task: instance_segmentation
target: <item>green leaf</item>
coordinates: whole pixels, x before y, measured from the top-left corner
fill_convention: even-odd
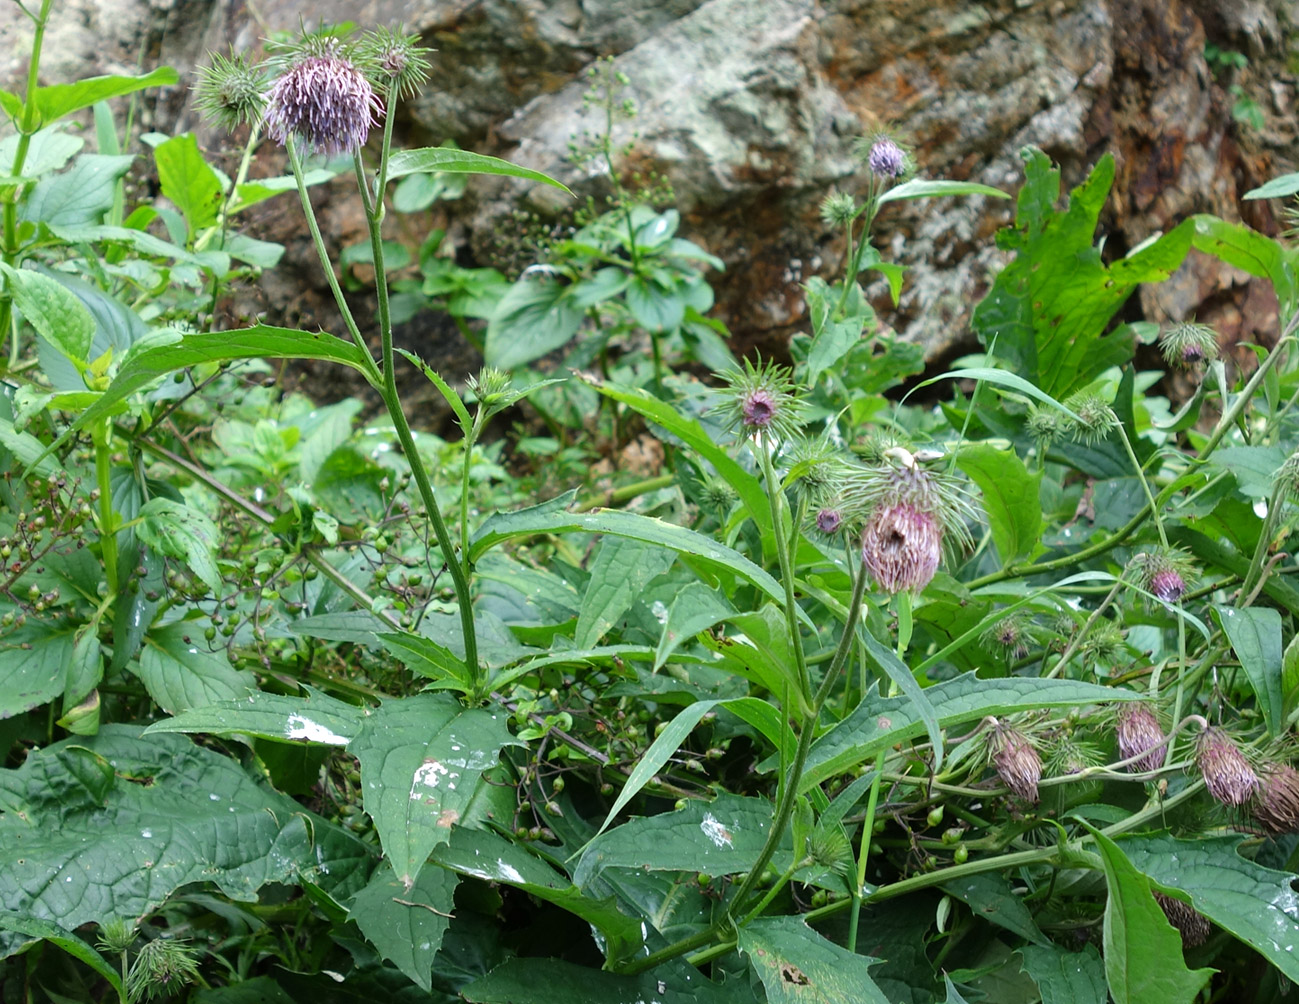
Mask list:
[[[23,208],[22,218],[54,227],[84,225],[101,223],[106,212],[112,208],[119,180],[129,171],[134,159],[131,155],[110,155],[88,154],[80,156],[70,170],[56,175],[48,176],[36,185]]]
[[[473,420],[458,393],[435,371],[425,363],[414,353],[398,347],[397,351],[417,367],[434,386],[452,409],[462,430],[467,431],[472,428]]]
[[[180,210],[188,223],[191,237],[215,222],[223,195],[223,187],[216,173],[207,163],[199,150],[195,136],[190,132],[168,140],[155,148],[154,155],[162,194]]]
[[[510,885],[536,898],[555,904],[594,926],[605,938],[608,957],[613,960],[627,957],[642,944],[641,921],[620,912],[612,898],[597,900],[582,894],[572,882],[531,853],[489,831],[457,827],[452,832],[450,844],[439,847],[433,853],[433,861],[445,868],[481,879]]]
[[[1215,836],[1185,841],[1165,835],[1125,838],[1121,846],[1134,867],[1161,887],[1183,891],[1197,911],[1259,953],[1293,982],[1299,981],[1299,894],[1293,889],[1294,875],[1267,868],[1239,856],[1238,846],[1244,838],[1238,835]]]
[[[1280,612],[1270,608],[1252,607],[1237,609],[1220,603],[1214,606],[1225,633],[1249,678],[1269,733],[1278,737],[1283,730],[1282,641],[1282,624]]]
[[[259,179],[236,185],[236,199],[229,209],[229,214],[234,215],[275,196],[287,192],[297,192],[296,179],[291,175]],[[304,182],[307,187],[318,185],[328,181],[336,176],[336,172],[321,167],[304,172]]]
[[[1022,557],[1031,557],[1038,544],[1042,523],[1042,514],[1039,493],[1043,472],[1031,474],[1014,450],[1002,450],[986,445],[963,446],[958,455],[957,464],[979,487],[983,496],[983,507],[988,517],[989,527],[1002,564],[1008,564]]]
[[[870,977],[869,970],[878,960],[851,952],[831,942],[813,930],[799,917],[786,916],[758,919],[740,929],[736,947],[750,962],[763,984],[770,1004],[791,1004],[815,1001],[850,1001],[856,1004],[889,1004],[888,999]]]
[[[88,354],[96,326],[93,317],[78,298],[53,279],[41,273],[25,269],[16,269],[0,262],[0,269],[7,278],[9,289],[16,305],[26,319],[40,335],[81,370],[88,363]]]
[[[934,771],[938,770],[942,764],[944,753],[943,737],[936,713],[927,696],[927,692],[920,687],[910,668],[906,666],[891,648],[878,641],[863,624],[859,634],[872,658],[911,703],[913,711],[923,723],[934,752]]]
[[[37,178],[42,175],[61,168],[86,145],[83,137],[67,135],[62,126],[48,126],[31,135],[22,170],[24,178]],[[14,161],[20,138],[19,134],[13,133],[0,140],[0,177],[13,177]]]
[[[683,709],[658,735],[634,767],[617,798],[596,834],[598,839],[617,814],[654,776],[676,751],[689,733],[708,711],[721,702],[717,701],[699,701]]]
[[[1023,710],[1080,706],[1140,698],[1133,692],[1083,682],[1053,679],[979,679],[971,672],[928,688],[924,691],[941,726],[947,728],[990,715],[1003,715]],[[825,780],[873,757],[877,751],[924,734],[925,726],[919,712],[905,695],[889,698],[870,695],[851,714],[814,743],[809,755],[801,789],[805,791]]]
[[[489,320],[484,347],[484,357],[487,364],[506,370],[515,369],[561,347],[576,334],[585,316],[585,311],[575,300],[574,287],[546,274],[532,275],[526,273],[506,292]]]
[[[1171,925],[1153,896],[1149,880],[1130,862],[1118,845],[1093,827],[1087,826],[1097,843],[1105,871],[1108,895],[1103,928],[1105,972],[1110,993],[1116,1004],[1191,1004],[1215,971],[1209,969],[1189,971],[1183,962],[1181,937]]]
[[[1037,984],[1042,996],[1042,1004],[1108,1004],[1108,994],[1103,960],[1094,945],[1088,943],[1081,952],[1070,952],[1054,945],[1041,947],[1030,945],[1018,949],[1024,960],[1023,969]]]
[[[1295,635],[1287,646],[1283,654],[1282,677],[1283,707],[1283,714],[1286,719],[1299,704],[1299,635]]]
[[[408,670],[433,680],[432,689],[455,689],[467,694],[475,686],[470,678],[463,659],[458,657],[447,648],[421,635],[406,633],[386,632],[378,635],[379,640],[386,650],[400,660]]]
[[[861,340],[864,318],[861,314],[843,320],[828,323],[815,335],[808,353],[806,382],[810,385],[815,384],[820,375],[840,360]]]
[[[220,736],[245,735],[273,741],[345,746],[358,734],[365,710],[332,698],[308,687],[306,698],[259,692],[235,699],[192,708],[148,727],[143,734],[168,733],[199,733]]]
[[[454,873],[442,868],[425,868],[411,887],[396,878],[391,867],[384,865],[375,870],[368,885],[353,899],[348,915],[380,954],[425,991],[432,990],[432,966],[450,922],[454,894],[458,879]]]
[[[1268,279],[1272,282],[1276,295],[1283,305],[1292,303],[1295,293],[1295,284],[1291,268],[1287,263],[1286,251],[1279,242],[1243,224],[1227,222],[1210,215],[1198,215],[1191,218],[1194,228],[1193,246],[1199,251],[1211,255],[1252,275]]]
[[[47,622],[32,620],[19,628],[7,628],[0,636],[0,721],[48,703],[64,691],[66,668],[72,660],[75,647],[75,624],[56,628]]]
[[[679,646],[701,632],[736,614],[736,610],[723,594],[698,582],[686,583],[674,597],[655,652],[653,669],[656,673],[667,661]]]
[[[475,793],[482,772],[495,765],[503,745],[523,745],[509,734],[504,715],[477,709],[464,710],[455,699],[445,694],[422,694],[386,702],[364,718],[357,735],[348,745],[348,751],[360,759],[365,809],[374,821],[386,855],[403,884],[410,889],[433,848],[449,840],[451,827],[459,822]]]
[[[193,508],[158,495],[148,501],[140,511],[140,522],[135,528],[138,536],[146,545],[167,556],[184,559],[194,573],[217,596],[222,592],[222,579],[216,563],[219,540],[217,528],[205,514]]]
[[[590,576],[579,613],[574,642],[577,648],[590,648],[597,644],[609,630],[635,603],[649,581],[670,568],[674,560],[673,552],[653,543],[620,537],[605,537],[592,565]]]
[[[236,670],[230,663],[224,647],[210,649],[195,622],[179,622],[152,630],[146,635],[135,671],[156,703],[169,713],[202,707],[244,695],[256,688],[256,679],[251,672]]]
[[[581,966],[558,959],[512,957],[487,975],[460,989],[461,996],[474,1004],[636,1004],[753,1004],[753,994],[734,981],[725,988],[718,986],[693,969],[680,976],[657,969],[634,976],[625,976]]]
[[[770,800],[723,793],[711,802],[690,800],[684,808],[647,817],[637,817],[593,839],[584,850],[573,873],[574,884],[585,889],[605,868],[626,868],[647,871],[697,870],[714,875],[734,874],[748,869],[764,844],[772,823],[773,807]]]
[[[976,183],[945,180],[913,179],[888,189],[878,199],[880,205],[891,201],[933,197],[964,195],[981,195],[1004,199],[1010,198],[1009,194],[997,188]]]
[[[1261,186],[1251,190],[1242,197],[1246,200],[1284,198],[1299,192],[1299,173],[1290,173],[1273,179]]]
[[[1043,153],[1031,148],[1024,151],[1026,182],[1020,197],[1015,227],[999,235],[999,246],[1017,251],[1014,260],[997,276],[992,289],[975,309],[971,323],[984,346],[1009,362],[1015,371],[1046,393],[1062,400],[1106,369],[1127,362],[1135,352],[1131,331],[1105,335],[1110,320],[1140,283],[1164,281],[1180,265],[1190,247],[1195,224],[1189,220],[1125,258],[1106,266],[1093,242],[1099,216],[1108,196],[1115,172],[1113,156],[1102,157],[1083,184],[1072,191],[1067,207],[1059,212],[1052,207],[1059,194],[1059,176]]]
[[[365,844],[252,778],[238,762],[177,736],[141,737],[139,728],[109,724],[94,738],[75,737],[29,753],[20,768],[0,773],[0,902],[16,914],[74,930],[84,924],[139,917],[155,911],[179,886],[211,882],[230,898],[251,902],[264,883],[309,880],[337,895],[349,895],[364,882],[372,855]],[[0,957],[17,947],[13,938],[0,936]]]
[[[107,75],[88,78],[69,84],[59,84],[37,88],[36,104],[39,121],[45,126],[74,111],[89,107],[99,101],[149,88],[175,85],[179,78],[177,72],[169,67],[160,67],[149,73],[137,76]]]
[[[785,598],[783,587],[768,573],[738,552],[694,531],[635,513],[608,509],[596,509],[586,513],[555,512],[544,505],[511,513],[496,513],[487,519],[473,536],[469,551],[469,561],[473,563],[490,548],[508,539],[542,534],[571,533],[609,534],[664,547],[686,556],[692,566],[701,566],[715,572],[730,572],[749,582],[771,598],[783,605]]]
[[[977,367],[949,371],[918,384],[916,390],[946,379],[971,379],[996,384],[1029,396],[1077,421],[1082,421],[1073,411],[1019,376],[998,369],[985,367]]]
[[[944,982],[946,993],[945,1004],[969,1004],[966,998],[960,994],[950,977],[944,972]]]
[[[391,180],[418,173],[446,173],[481,174],[516,177],[553,186],[572,196],[571,191],[564,185],[543,173],[518,166],[501,159],[452,148],[439,147],[395,151],[390,156],[387,177]]]
[[[1016,934],[1035,945],[1052,948],[1050,940],[1042,933],[1022,899],[1013,892],[1009,882],[999,873],[982,873],[963,876],[943,884],[942,889],[968,905],[975,916],[988,921]]]
[[[657,283],[635,275],[628,284],[625,295],[628,308],[636,322],[649,332],[660,333],[672,331],[679,327],[684,319],[686,302],[677,291],[664,289]]]
[[[55,924],[48,921],[6,912],[0,912],[0,929],[24,936],[28,941],[19,945],[19,949],[38,940],[48,941],[89,966],[99,975],[105,979],[120,996],[124,996],[120,973],[97,951],[76,935]]]

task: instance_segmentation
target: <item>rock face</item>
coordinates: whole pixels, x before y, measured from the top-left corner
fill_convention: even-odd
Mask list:
[[[1034,143],[1059,162],[1070,185],[1106,150],[1116,154],[1119,174],[1107,213],[1108,253],[1117,253],[1199,211],[1276,229],[1266,205],[1241,203],[1240,194],[1290,166],[1294,148],[1293,91],[1282,40],[1299,19],[1295,0],[783,0],[445,0],[414,10],[398,0],[296,2],[264,0],[255,25],[233,0],[68,0],[54,11],[42,76],[46,82],[132,69],[140,53],[189,73],[206,48],[253,48],[267,32],[348,19],[364,26],[405,22],[437,50],[433,79],[400,123],[409,146],[456,142],[547,171],[585,192],[596,185],[566,162],[569,139],[599,124],[583,103],[587,69],[600,55],[612,55],[638,115],[614,134],[632,145],[627,167],[661,172],[672,182],[689,236],[726,260],[715,309],[740,343],[775,350],[804,321],[800,284],[813,274],[832,278],[842,261],[843,239],[820,222],[816,207],[833,187],[856,191],[864,183],[853,140],[885,124],[913,142],[922,175],[981,181],[1013,192],[1021,182],[1018,149]],[[970,199],[894,204],[880,217],[875,236],[885,255],[909,267],[902,303],[894,310],[882,288],[872,293],[882,318],[936,359],[968,344],[968,315],[1001,260],[990,238],[1011,217],[1010,203]],[[1227,339],[1275,336],[1275,308],[1264,288],[1216,262],[1194,256],[1172,282],[1142,293],[1141,310],[1152,319],[1198,317],[1222,325]],[[507,183],[474,183],[471,197],[452,205],[449,223],[462,261],[485,258],[508,211],[528,199],[552,213],[548,194]],[[0,34],[10,45],[9,77],[20,78],[30,23],[12,4],[0,10]],[[181,129],[197,126],[182,89],[156,100],[151,127]],[[1239,84],[1265,116],[1262,128],[1233,121],[1229,84]],[[299,299],[293,272],[266,288],[272,314]],[[1244,70],[1206,63],[1205,41],[1248,56]],[[295,240],[289,258],[304,262],[303,281],[315,281],[305,241]],[[293,214],[281,214],[279,239],[300,232]],[[306,314],[331,327],[327,299]],[[340,211],[335,225],[344,232],[357,223]]]

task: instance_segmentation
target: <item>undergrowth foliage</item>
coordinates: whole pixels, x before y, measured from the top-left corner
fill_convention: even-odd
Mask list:
[[[173,71],[37,86],[49,0],[44,0],[24,93],[0,95],[14,133],[0,143],[0,331],[7,340],[0,403],[0,997],[7,1001],[662,1001],[1164,1002],[1272,999],[1299,976],[1294,725],[1299,716],[1298,567],[1285,547],[1299,504],[1295,250],[1239,224],[1199,215],[1117,259],[1102,256],[1095,231],[1115,170],[1107,156],[1063,199],[1058,169],[1028,148],[1004,265],[972,317],[983,350],[937,378],[951,393],[933,409],[889,395],[922,364],[878,319],[907,278],[871,241],[875,220],[899,200],[1009,197],[981,184],[927,179],[897,137],[865,137],[859,185],[826,198],[824,216],[846,242],[845,275],[806,283],[808,330],[793,337],[787,362],[733,359],[705,275],[723,264],[686,238],[658,180],[646,195],[624,177],[611,131],[634,111],[611,64],[599,64],[589,110],[604,121],[574,153],[609,181],[608,201],[558,225],[518,276],[456,265],[433,232],[413,250],[383,231],[384,218],[459,197],[473,173],[563,187],[536,172],[451,147],[393,150],[393,107],[437,75],[427,52],[400,30],[273,39],[268,63],[218,56],[198,80],[200,108],[244,139],[233,177],[208,162],[193,135],[133,137],[122,97],[177,81]],[[217,323],[229,291],[277,265],[283,249],[240,233],[241,214],[266,199],[296,197],[344,323],[341,334]],[[1165,280],[1192,254],[1210,254],[1272,285],[1281,329],[1236,369],[1205,325],[1115,321],[1136,287]],[[491,364],[477,374],[447,374],[394,344],[393,320],[430,308],[448,311]],[[281,388],[268,361],[301,359],[353,367],[383,401],[383,416],[357,428],[359,402],[321,406]],[[351,176],[369,228],[365,247],[333,249],[317,227],[308,187]],[[460,429],[450,440],[410,428],[397,388],[398,366],[422,371]],[[374,270],[379,355],[372,352],[346,294],[366,281]],[[248,180],[266,136],[285,149],[286,175]],[[1194,390],[1175,406],[1161,395],[1160,355]],[[1292,175],[1248,196],[1281,199],[1299,190]],[[608,460],[635,451],[650,467],[621,476]],[[140,171],[155,173],[162,197],[136,202]]]

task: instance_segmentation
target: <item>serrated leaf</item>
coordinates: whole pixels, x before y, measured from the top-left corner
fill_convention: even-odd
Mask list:
[[[1103,960],[1094,945],[1086,944],[1081,952],[1070,952],[1054,945],[1040,947],[1031,945],[1018,949],[1024,960],[1023,969],[1037,984],[1042,996],[1042,1004],[1107,1004],[1108,997]]]
[[[43,621],[33,620],[20,627],[7,629],[0,637],[0,720],[16,715],[49,702],[61,694],[65,686],[66,668],[72,660],[76,642],[74,625],[56,627]]]
[[[927,696],[927,692],[920,687],[911,670],[889,647],[878,641],[864,625],[858,633],[871,657],[909,702],[912,710],[921,719],[933,749],[935,772],[941,767],[944,755],[944,742],[937,715]]]
[[[257,691],[236,699],[195,707],[149,726],[143,734],[166,733],[198,733],[222,736],[245,735],[273,741],[342,746],[354,739],[367,710],[335,699],[321,692],[308,688],[306,698]]]
[[[697,634],[737,614],[734,607],[722,593],[697,582],[691,582],[682,587],[673,600],[659,641],[655,651],[653,669],[655,673],[666,663],[676,648]]]
[[[957,458],[957,466],[980,487],[990,529],[1002,564],[1008,564],[1022,557],[1030,557],[1038,544],[1042,523],[1042,514],[1039,493],[1043,472],[1031,474],[1014,450],[1002,450],[986,445],[962,447]]]
[[[454,893],[459,880],[454,873],[442,868],[425,868],[410,888],[398,879],[389,866],[383,864],[371,877],[369,884],[356,895],[349,910],[349,920],[354,921],[380,954],[425,991],[432,990],[432,966],[450,922]]]
[[[387,651],[399,659],[408,670],[433,680],[430,689],[455,689],[467,693],[474,687],[463,660],[445,647],[423,636],[407,633],[386,632],[378,635],[379,641]]]
[[[140,522],[135,527],[137,535],[146,545],[167,556],[184,559],[196,576],[217,596],[222,592],[222,579],[215,560],[218,552],[219,536],[215,524],[201,511],[159,495],[149,500],[140,511]]]
[[[193,133],[184,133],[158,145],[153,151],[162,194],[179,209],[188,223],[191,237],[215,222],[223,195],[223,188],[216,172],[205,162]]]
[[[174,890],[189,883],[209,882],[233,899],[252,901],[263,884],[308,879],[344,896],[362,885],[372,857],[364,843],[256,781],[235,761],[178,736],[142,736],[136,727],[106,724],[96,737],[66,740],[30,753],[21,768],[0,773],[0,901],[15,913],[73,930],[87,923],[143,916],[158,908]],[[11,954],[19,942],[0,934],[0,956]]]
[[[85,144],[85,138],[66,134],[61,126],[48,126],[31,135],[22,169],[24,178],[34,178],[63,167]],[[13,133],[0,140],[0,176],[13,177],[14,161],[20,139],[19,134]]]
[[[95,330],[95,321],[78,298],[53,279],[41,273],[25,269],[16,269],[0,262],[0,269],[7,278],[9,289],[17,306],[25,318],[40,335],[80,369],[85,366]]]
[[[1184,891],[1197,911],[1257,951],[1292,981],[1299,981],[1299,894],[1291,887],[1297,876],[1261,866],[1240,856],[1237,847],[1244,838],[1234,835],[1209,837],[1196,840],[1181,840],[1165,835],[1124,838],[1121,847],[1135,868],[1159,886]]]
[[[475,793],[482,773],[496,764],[502,746],[522,744],[508,733],[504,715],[477,709],[466,710],[447,694],[421,694],[386,702],[363,719],[357,735],[348,745],[348,751],[360,759],[365,808],[375,823],[387,857],[404,885],[411,887],[433,848],[449,840],[451,827],[459,822]]]
[[[89,966],[109,983],[111,987],[124,997],[120,973],[104,959],[102,955],[75,934],[49,921],[7,912],[0,912],[0,930],[9,931],[29,939],[27,945],[39,941],[48,941]]]
[[[145,637],[135,672],[157,704],[170,714],[245,695],[256,688],[256,679],[251,672],[236,670],[231,664],[224,648],[210,649],[196,624],[181,622],[152,630]]]
[[[808,353],[806,382],[810,385],[815,384],[820,375],[840,360],[860,342],[864,318],[861,314],[847,319],[826,324],[815,336]]]
[[[1140,698],[1137,693],[1076,681],[1039,679],[980,679],[972,672],[924,689],[940,725],[945,728],[991,715],[1003,715],[1022,710],[1080,706]],[[918,711],[905,696],[886,698],[870,695],[852,713],[812,745],[802,783],[803,791],[874,756],[877,751],[924,734],[925,725]]]
[[[1277,296],[1283,305],[1293,302],[1295,287],[1285,249],[1279,242],[1246,225],[1228,222],[1207,214],[1193,216],[1190,221],[1194,226],[1193,246],[1200,251],[1213,256],[1252,275],[1270,280]]]
[[[673,552],[660,546],[643,541],[617,537],[605,537],[592,565],[586,591],[583,597],[574,638],[577,648],[592,648],[632,606],[650,580],[670,568],[675,558]]]
[[[1249,679],[1269,734],[1277,736],[1282,732],[1284,703],[1282,677],[1282,624],[1280,612],[1270,608],[1249,607],[1238,609],[1222,604],[1215,604],[1214,608],[1225,632]]]
[[[851,952],[822,937],[798,917],[760,918],[739,929],[736,948],[747,957],[764,985],[770,1004],[791,1004],[814,1001],[851,1001],[855,1004],[889,1004],[889,1000],[870,977],[869,971],[879,960]]]
[[[1188,970],[1182,957],[1181,937],[1171,925],[1153,895],[1149,881],[1128,859],[1118,845],[1098,831],[1088,826],[1097,844],[1104,868],[1108,892],[1103,928],[1105,973],[1110,993],[1116,1004],[1191,1004],[1214,972],[1210,969]]]
[[[576,334],[585,316],[585,311],[575,300],[575,287],[548,275],[530,275],[526,273],[506,291],[489,321],[484,346],[484,357],[487,364],[505,370],[515,369],[561,347]]]
[[[1050,946],[1051,942],[1040,930],[1022,899],[1014,894],[1009,883],[1001,874],[983,873],[964,876],[946,883],[941,887],[944,891],[967,904],[975,916],[1008,930],[1039,946]]]
[[[23,208],[23,219],[56,227],[101,224],[106,212],[112,208],[119,181],[129,170],[135,157],[128,155],[82,154],[68,171],[45,177],[35,186]]]

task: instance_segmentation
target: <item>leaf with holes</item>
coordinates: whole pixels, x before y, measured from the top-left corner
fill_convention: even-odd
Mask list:
[[[749,958],[766,990],[767,1000],[773,1004],[793,1004],[806,1001],[852,1001],[856,1004],[889,1004],[888,999],[870,977],[869,970],[878,960],[851,952],[822,937],[798,917],[760,918],[739,930],[737,949]]]

